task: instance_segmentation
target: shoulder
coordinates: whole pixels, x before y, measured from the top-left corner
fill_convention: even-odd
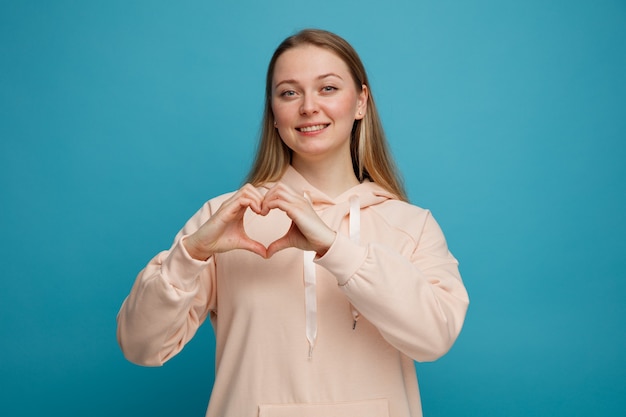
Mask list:
[[[372,206],[372,209],[377,212],[386,216],[389,216],[389,220],[392,221],[396,220],[403,223],[409,220],[420,220],[430,216],[430,210],[415,205],[407,202],[395,199],[388,199],[388,200]]]
[[[379,221],[386,223],[389,227],[408,235],[415,241],[419,241],[425,227],[433,220],[432,215],[430,210],[417,206],[407,202],[395,199],[390,199],[369,208],[377,215]]]
[[[371,208],[376,217],[374,221],[378,224],[378,228],[383,227],[394,241],[391,245],[404,245],[400,242],[413,242],[409,246],[426,250],[435,251],[443,256],[447,256],[448,251],[446,239],[444,233],[432,214],[430,210],[413,205],[409,203],[397,200],[388,200]]]

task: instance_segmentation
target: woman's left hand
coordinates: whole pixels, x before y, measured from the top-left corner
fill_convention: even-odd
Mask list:
[[[270,189],[264,197],[260,213],[264,215],[273,209],[279,209],[285,212],[292,221],[291,226],[285,235],[270,244],[267,250],[267,259],[279,251],[287,248],[293,247],[308,251],[315,251],[318,256],[323,256],[335,240],[336,233],[326,225],[322,219],[317,215],[310,202],[305,196],[299,195],[286,185],[279,182]]]

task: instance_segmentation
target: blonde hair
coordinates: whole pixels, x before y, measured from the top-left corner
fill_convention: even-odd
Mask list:
[[[351,45],[342,38],[330,32],[317,29],[305,29],[285,39],[275,51],[269,63],[266,77],[265,104],[260,138],[255,159],[246,181],[257,186],[278,180],[291,162],[291,151],[282,141],[274,125],[274,118],[272,108],[272,85],[274,69],[278,58],[287,50],[303,45],[314,45],[331,51],[344,61],[348,67],[354,80],[357,91],[362,91],[363,85],[368,86],[369,91],[365,116],[360,120],[355,120],[351,135],[351,147],[352,161],[355,174],[360,181],[368,179],[378,184],[401,200],[408,201],[402,182],[388,147],[382,124],[374,100],[365,69],[358,55]]]

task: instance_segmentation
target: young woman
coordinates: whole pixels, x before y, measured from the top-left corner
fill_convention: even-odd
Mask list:
[[[127,359],[138,364],[158,367],[180,351],[208,316],[216,334],[216,377],[207,413],[208,417],[320,417],[324,416],[397,417],[422,416],[414,361],[433,361],[448,351],[461,331],[469,299],[458,271],[458,263],[448,250],[444,236],[429,211],[409,204],[391,159],[363,65],[353,48],[343,39],[326,31],[306,30],[286,39],[276,50],[268,67],[263,130],[257,156],[246,185],[237,191],[208,201],[182,228],[170,249],[160,253],[141,271],[118,316],[118,340]]]

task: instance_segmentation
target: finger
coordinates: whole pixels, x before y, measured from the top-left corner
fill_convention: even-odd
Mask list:
[[[252,210],[258,214],[260,213],[262,208],[262,204],[264,197],[262,193],[255,187],[248,183],[247,182],[239,191],[240,194],[250,202],[249,206]]]
[[[263,202],[263,211],[266,215],[270,210],[279,209],[285,212],[292,219],[309,211],[312,212],[313,210],[309,202],[305,199],[297,195],[287,194],[280,192],[276,192],[268,199],[266,198]]]
[[[290,213],[294,210],[294,204],[291,202],[282,199],[276,198],[271,200],[267,200],[263,202],[263,211],[266,215],[270,210],[279,209],[285,212],[290,217],[291,217]]]
[[[223,219],[223,221],[228,222],[242,218],[246,209],[251,208],[255,213],[260,213],[262,200],[256,195],[249,195],[246,193],[242,193],[234,196],[230,199],[224,202],[216,214],[218,217]]]
[[[263,198],[262,194],[255,188],[249,184],[246,184],[233,195],[230,199],[225,202],[225,204],[230,205],[237,205],[241,207],[251,208],[255,212],[259,213],[261,209],[261,205]]]
[[[221,228],[225,227],[225,226],[234,222],[239,221],[243,218],[245,212],[249,206],[251,202],[241,199],[236,200],[222,205],[219,209],[209,220],[215,224],[220,223],[222,224]]]
[[[269,189],[263,198],[262,203],[262,212],[265,216],[272,208],[277,208],[272,202],[282,201],[295,203],[300,197],[298,194],[286,185],[281,183],[277,183]]]

